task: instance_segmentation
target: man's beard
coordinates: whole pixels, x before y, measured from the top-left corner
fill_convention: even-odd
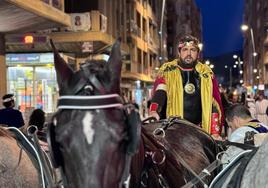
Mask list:
[[[179,65],[183,68],[194,68],[197,62],[197,60],[194,60],[191,56],[187,56],[187,57],[183,59],[181,57],[180,60]],[[187,59],[191,59],[193,61],[190,62],[184,61]]]

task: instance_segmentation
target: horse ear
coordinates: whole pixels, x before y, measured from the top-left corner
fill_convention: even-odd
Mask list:
[[[112,77],[111,84],[112,82],[111,88],[111,92],[114,93],[120,93],[120,88],[121,70],[122,65],[121,52],[120,46],[121,42],[121,38],[118,38],[114,44],[113,45],[111,52],[110,57],[108,61]]]
[[[50,43],[54,53],[54,64],[56,72],[57,77],[57,81],[60,89],[63,89],[63,87],[72,76],[74,73],[72,69],[71,68],[60,55],[53,42],[51,38],[50,41]]]

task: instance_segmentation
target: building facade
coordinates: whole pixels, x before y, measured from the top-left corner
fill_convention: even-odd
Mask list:
[[[201,41],[202,41],[202,18],[199,10],[194,0],[167,0],[167,46],[168,56],[169,60],[174,59],[177,55],[177,47],[176,49],[178,39],[183,36],[183,35],[188,34],[192,35],[196,37]]]
[[[40,107],[44,108],[47,112],[55,111],[58,92],[55,75],[53,57],[49,42],[49,38],[53,40],[57,48],[65,59],[75,70],[79,69],[79,65],[89,58],[107,60],[112,46],[116,38],[120,37],[122,42],[121,49],[123,62],[121,88],[122,94],[132,102],[137,102],[140,106],[145,101],[149,100],[152,94],[152,89],[157,70],[161,63],[168,60],[168,56],[167,49],[174,49],[176,38],[186,33],[196,36],[201,38],[201,24],[200,13],[193,0],[189,1],[167,0],[164,12],[163,26],[160,29],[162,14],[163,0],[100,0],[96,1],[76,0],[66,0],[65,3],[61,0],[61,5],[55,8],[59,9],[70,17],[70,24],[53,25],[53,28],[46,27],[42,28],[28,27],[31,29],[7,33],[4,37],[5,43],[4,47],[6,55],[5,58],[5,70],[7,80],[4,85],[7,91],[17,94],[19,105],[22,109]],[[41,10],[55,1],[39,1],[43,3],[39,5]],[[33,38],[33,42],[29,44],[25,44],[25,39],[28,35]],[[171,7],[175,7],[174,14],[170,12]],[[54,13],[56,18],[61,13]],[[57,5],[51,4],[52,7]]]
[[[112,1],[108,0],[88,1],[83,0],[73,1],[68,0],[64,6],[66,11],[71,18],[71,24],[66,27],[55,27],[52,29],[46,28],[38,30],[33,30],[27,33],[18,31],[5,35],[5,48],[8,55],[5,57],[6,61],[6,76],[8,81],[4,84],[8,92],[17,93],[20,105],[24,108],[31,107],[38,107],[38,105],[49,104],[42,99],[47,98],[53,103],[46,108],[55,110],[57,94],[57,89],[53,64],[53,60],[49,43],[49,37],[53,40],[57,48],[74,69],[79,69],[79,64],[90,58],[96,58],[107,59],[112,45],[116,38],[121,37],[122,41],[121,49],[123,58],[122,81],[121,88],[124,95],[141,105],[144,98],[149,98],[155,73],[155,68],[159,67],[159,62],[158,58],[159,50],[159,23],[162,1],[160,0],[151,0],[147,1],[143,0],[136,1],[132,0],[116,0]],[[26,44],[23,40],[26,35],[30,35],[35,41],[31,44]]]
[[[243,56],[244,62],[244,80],[245,86],[253,87],[256,89],[264,89],[264,85],[267,90],[268,88],[268,2],[264,0],[245,0],[244,11],[244,22],[249,28],[244,34]],[[254,51],[258,54],[253,55]]]

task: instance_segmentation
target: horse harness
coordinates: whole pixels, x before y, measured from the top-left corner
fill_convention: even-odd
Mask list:
[[[57,125],[56,116],[63,110],[75,110],[73,109],[82,110],[91,110],[104,109],[102,110],[111,109],[122,109],[125,117],[125,121],[127,125],[127,130],[126,143],[127,141],[126,154],[127,154],[126,163],[122,179],[121,177],[121,182],[123,182],[127,179],[129,172],[129,167],[131,155],[133,155],[137,150],[139,143],[140,129],[140,118],[139,114],[135,109],[133,105],[124,105],[121,97],[117,94],[106,94],[106,90],[98,79],[95,75],[89,75],[90,73],[83,67],[80,69],[84,70],[84,77],[89,79],[82,79],[77,83],[76,81],[70,82],[75,84],[73,91],[76,94],[78,94],[82,89],[86,90],[90,89],[90,91],[96,90],[101,94],[99,95],[82,96],[80,95],[64,95],[59,97],[58,102],[58,111],[54,115],[51,121],[48,126],[48,130],[47,139],[51,155],[53,166],[56,168],[63,166],[63,157],[62,157],[59,145],[56,140],[55,128]]]
[[[11,132],[17,142],[18,146],[20,147],[20,151],[18,165],[19,166],[21,160],[22,154],[22,150],[25,151],[25,152],[38,172],[39,180],[41,183],[43,188],[49,187],[47,184],[48,182],[46,174],[44,172],[44,162],[42,158],[40,156],[43,151],[39,151],[35,146],[35,144],[30,141],[30,139],[25,136],[18,128],[14,127],[7,127],[4,129],[6,129]]]
[[[141,177],[141,188],[146,187],[147,187],[148,173],[149,168],[153,168],[153,169],[157,174],[159,185],[163,188],[169,188],[169,186],[167,182],[163,176],[159,171],[157,167],[157,166],[161,165],[165,162],[166,158],[166,153],[162,150],[151,151],[147,148],[144,149],[147,149],[145,156],[145,160],[150,161],[143,169]],[[218,159],[211,163],[209,166],[202,170],[201,174],[196,174],[192,169],[178,153],[175,153],[176,157],[177,156],[180,163],[187,171],[191,173],[194,177],[191,181],[187,182],[186,183],[183,187],[184,188],[189,188],[195,186],[196,184],[200,182],[204,187],[207,187],[206,183],[202,180],[208,176],[211,176],[211,173],[221,165],[220,160]],[[164,138],[165,136],[165,130],[167,129],[176,123],[182,123],[187,124],[187,125],[196,127],[197,126],[188,121],[180,118],[180,117],[173,116],[165,120],[162,120],[162,127],[158,128],[157,128],[153,131],[154,136],[160,136]],[[162,160],[157,161],[155,156],[158,155],[159,157],[159,152],[162,156]],[[143,125],[147,121],[152,122],[154,121],[151,117],[143,121]],[[167,149],[171,151],[171,148],[167,148]],[[201,128],[200,130],[204,132]],[[164,146],[167,147],[167,145]]]
[[[244,150],[244,151],[241,152],[219,173],[211,183],[210,187],[215,188],[219,188],[223,186],[228,178],[230,173],[234,174],[233,175],[229,180],[227,187],[239,188],[241,185],[243,175],[248,164],[252,158],[256,153],[258,151],[258,147],[254,146],[254,141],[253,134],[257,134],[253,132],[248,131],[246,135],[244,141],[244,143],[232,142],[228,141],[228,140],[224,141],[221,145],[222,148],[225,148],[229,146],[234,146]]]

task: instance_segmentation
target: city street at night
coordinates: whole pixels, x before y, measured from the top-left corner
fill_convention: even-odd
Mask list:
[[[0,7],[0,152],[0,188],[52,188],[56,187],[73,188],[186,188],[196,187],[213,188],[237,187],[246,188],[267,187],[268,168],[265,162],[268,157],[268,0],[228,0],[220,1],[198,0],[0,0]]]

